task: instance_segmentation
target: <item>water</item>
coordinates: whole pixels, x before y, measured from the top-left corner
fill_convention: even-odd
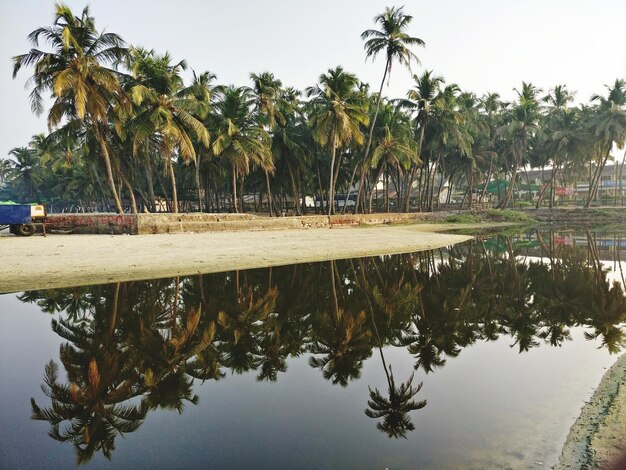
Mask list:
[[[0,385],[0,468],[74,468],[79,460],[87,468],[524,468],[548,467],[556,462],[570,425],[624,345],[626,313],[619,234],[602,235],[553,232],[510,237],[495,236],[433,252],[316,263],[274,268],[0,296]],[[392,419],[372,418],[364,413],[375,392]],[[409,396],[396,400],[413,373]],[[387,391],[392,378],[395,394]]]

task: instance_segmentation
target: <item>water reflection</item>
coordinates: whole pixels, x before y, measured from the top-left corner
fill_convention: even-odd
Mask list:
[[[182,412],[186,404],[197,404],[194,383],[224,379],[226,369],[237,375],[253,371],[259,381],[277,381],[287,370],[287,358],[307,354],[310,367],[320,370],[322,378],[345,387],[360,377],[364,361],[377,351],[388,384],[387,395],[371,387],[366,415],[377,420],[376,427],[390,437],[402,437],[415,428],[410,414],[426,406],[426,396],[417,399],[422,383],[414,384],[414,374],[397,382],[383,352],[389,347],[404,348],[414,357],[415,374],[430,374],[477,341],[491,341],[506,335],[520,354],[542,345],[558,346],[571,339],[570,328],[583,325],[588,339],[596,339],[613,354],[625,347],[626,296],[619,283],[612,281],[606,268],[607,254],[601,239],[589,233],[566,242],[561,234],[551,232],[522,237],[496,236],[438,251],[337,261],[171,279],[23,293],[19,300],[35,303],[45,312],[56,314],[51,329],[66,341],[59,350],[60,367],[53,360],[45,367],[43,391],[51,400],[43,406],[32,400],[32,418],[49,422],[51,438],[73,444],[79,464],[87,462],[98,452],[111,459],[116,437],[137,430],[150,411],[161,408]],[[68,379],[59,380],[61,367]],[[609,254],[619,261],[619,250]]]

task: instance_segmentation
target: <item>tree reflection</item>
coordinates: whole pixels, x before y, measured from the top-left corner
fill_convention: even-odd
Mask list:
[[[383,418],[383,422],[377,422],[377,428],[392,438],[402,437],[406,439],[406,433],[415,429],[409,414],[411,411],[418,410],[426,406],[426,400],[415,402],[412,398],[419,392],[422,387],[422,382],[415,387],[411,386],[415,374],[412,373],[407,381],[396,387],[393,374],[390,365],[389,370],[389,379],[388,398],[383,396],[378,389],[369,389],[370,400],[368,402],[368,409],[365,410],[365,414],[371,418]]]
[[[83,463],[99,452],[110,459],[117,435],[135,432],[150,411],[161,408],[183,412],[185,405],[197,403],[196,383],[222,379],[226,368],[237,374],[254,373],[258,381],[276,382],[288,369],[289,359],[307,353],[310,366],[320,370],[323,378],[345,387],[359,379],[364,362],[378,349],[387,383],[387,395],[371,388],[367,416],[383,420],[376,426],[391,437],[405,437],[414,427],[409,412],[422,408],[426,402],[413,399],[422,385],[413,385],[414,375],[397,385],[383,352],[391,348],[403,348],[414,357],[414,368],[430,375],[475,342],[507,338],[519,354],[541,346],[559,346],[572,339],[571,328],[582,327],[586,337],[614,354],[626,347],[626,298],[622,285],[610,281],[607,265],[612,252],[618,261],[620,251],[608,252],[593,234],[566,237],[555,232],[536,233],[523,236],[493,236],[443,250],[205,275],[178,278],[23,293],[20,300],[38,305],[42,311],[52,314],[52,330],[65,340],[59,352],[60,366],[52,360],[45,368],[43,389],[50,402],[44,407],[32,401],[33,419],[49,421],[51,438],[74,443],[78,461]],[[60,381],[60,370],[64,369],[68,380]]]

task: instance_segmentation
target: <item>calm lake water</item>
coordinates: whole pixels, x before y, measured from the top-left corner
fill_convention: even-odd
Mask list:
[[[420,253],[325,262],[188,277],[1,295],[0,303],[0,467],[11,469],[74,468],[78,461],[86,468],[548,468],[555,463],[571,424],[625,344],[626,300],[623,288],[622,235],[554,231],[513,236],[494,235],[446,249]]]

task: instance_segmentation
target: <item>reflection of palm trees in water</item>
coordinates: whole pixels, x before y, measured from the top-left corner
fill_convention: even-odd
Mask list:
[[[109,460],[115,447],[115,436],[134,431],[140,426],[149,410],[158,407],[182,410],[184,401],[196,403],[198,398],[192,393],[192,378],[218,378],[215,367],[205,367],[201,359],[213,340],[215,329],[214,323],[199,329],[200,311],[188,310],[176,314],[173,319],[170,312],[155,308],[153,301],[145,306],[144,315],[135,315],[134,311],[142,300],[154,300],[154,296],[146,296],[142,290],[131,288],[132,283],[118,285],[97,287],[102,296],[95,296],[91,319],[84,315],[78,323],[66,318],[53,321],[53,330],[68,341],[61,346],[60,357],[68,376],[68,384],[58,381],[58,367],[52,360],[46,367],[42,389],[51,400],[50,407],[41,407],[31,398],[33,419],[48,421],[52,425],[49,435],[56,440],[74,443],[78,464],[86,463],[99,451]],[[166,312],[169,326],[166,330],[158,319],[164,317]],[[161,281],[153,285],[157,294],[163,287]]]
[[[58,383],[58,367],[52,360],[46,367],[42,390],[53,401],[50,408],[41,408],[31,399],[33,419],[49,421],[52,427],[49,433],[52,438],[64,442],[73,442],[79,464],[89,461],[96,451],[101,451],[106,458],[110,458],[116,435],[133,431],[140,426],[147,410],[143,405],[122,404],[142,393],[134,375],[135,363],[133,355],[124,346],[123,339],[116,333],[120,303],[120,283],[113,287],[111,305],[107,301],[95,305],[94,321],[75,324],[68,320],[53,321],[53,330],[69,342],[61,346],[60,358],[68,374],[69,384]]]
[[[396,387],[391,367],[389,365],[389,373],[385,370],[387,375],[388,387],[388,398],[383,396],[378,389],[369,389],[370,400],[368,402],[368,409],[365,410],[365,414],[369,417],[378,419],[383,417],[383,421],[377,423],[377,428],[381,431],[385,433],[391,438],[406,437],[407,431],[413,431],[415,428],[408,413],[412,411],[418,410],[426,406],[426,400],[416,402],[412,399],[421,389],[423,383],[419,383],[416,387],[411,386],[414,377],[414,373],[411,374],[407,381]]]
[[[308,363],[313,367],[321,369],[324,378],[342,386],[347,386],[348,381],[360,377],[360,371],[363,361],[371,355],[370,333],[366,327],[366,312],[353,313],[342,307],[338,303],[336,271],[336,261],[329,261],[330,280],[331,284],[330,301],[332,305],[331,309],[317,314],[312,333],[313,340],[309,348],[311,354],[322,354],[322,357],[311,356]]]
[[[52,438],[74,443],[79,460],[85,462],[97,451],[110,458],[116,435],[131,432],[139,427],[147,412],[157,407],[182,411],[184,404],[198,401],[193,392],[194,380],[221,379],[225,366],[235,372],[256,371],[258,380],[275,381],[287,368],[287,357],[311,352],[310,365],[321,369],[323,378],[344,386],[360,376],[362,365],[376,347],[380,355],[388,391],[370,390],[368,416],[379,419],[378,428],[392,437],[404,437],[413,428],[409,412],[422,408],[423,402],[414,399],[421,385],[413,385],[414,375],[399,384],[385,360],[385,347],[402,346],[417,358],[416,368],[430,373],[477,340],[495,340],[504,334],[513,337],[522,352],[538,344],[560,345],[569,339],[571,326],[587,326],[586,336],[614,353],[626,345],[622,324],[626,319],[626,298],[619,286],[609,283],[591,236],[585,248],[556,246],[551,235],[540,247],[552,257],[549,263],[519,258],[529,241],[501,237],[474,245],[455,245],[444,258],[443,252],[381,257],[231,273],[203,275],[188,279],[151,281],[50,291],[29,292],[20,296],[23,301],[37,303],[44,311],[63,314],[53,322],[53,330],[66,340],[59,355],[69,381],[60,384],[58,367],[52,363],[46,367],[44,389],[53,403],[46,408],[33,402],[33,418],[50,421]]]
[[[366,277],[363,260],[360,260],[360,270],[356,270],[354,264],[351,264],[355,279],[359,279],[356,283],[364,295],[371,319],[383,368],[386,376],[388,388],[388,397],[383,396],[377,388],[368,387],[370,398],[365,413],[368,417],[376,419],[384,418],[382,422],[377,422],[377,428],[392,438],[406,437],[406,433],[415,429],[409,414],[426,406],[426,400],[416,402],[412,398],[421,390],[423,383],[420,382],[415,388],[412,384],[414,373],[411,374],[407,381],[396,387],[391,365],[387,366],[384,355],[382,342],[379,332],[370,295],[373,297],[374,303],[383,314],[383,318],[387,319],[390,323],[395,311],[392,305],[397,305],[399,309],[411,303],[406,300],[410,291],[420,291],[420,285],[412,289],[408,283],[403,286],[403,275],[395,284],[386,282],[389,278],[381,276],[377,268],[378,280],[385,284],[380,288],[372,287]],[[381,292],[385,292],[388,296],[384,296]]]

